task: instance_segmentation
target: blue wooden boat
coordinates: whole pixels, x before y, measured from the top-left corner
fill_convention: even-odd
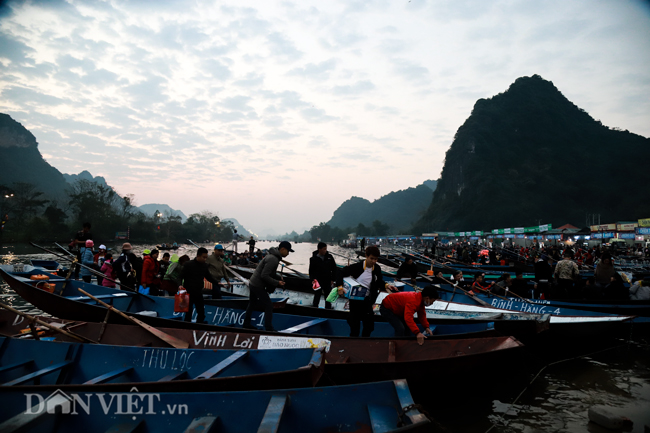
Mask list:
[[[41,260],[31,259],[30,261],[31,265],[37,268],[41,268],[53,271],[56,271],[60,266],[59,262],[58,262],[54,260]]]
[[[23,392],[64,390],[128,392],[132,387],[148,392],[253,390],[287,387],[313,387],[318,381],[324,369],[324,349],[250,350],[212,350],[139,347],[29,340],[0,337],[0,392],[19,391]]]
[[[144,322],[154,326],[169,327],[187,327],[193,324],[181,321],[185,313],[174,313],[174,300],[170,298],[156,297],[104,287],[72,280],[52,279],[48,282],[54,286],[54,294],[34,287],[34,282],[28,279],[10,275],[0,269],[0,275],[16,293],[36,307],[56,317],[89,322],[100,322],[105,320],[106,309],[76,290],[81,287],[85,291],[129,315],[134,315]],[[349,335],[349,326],[345,320],[336,319],[305,317],[274,313],[273,318],[274,328],[285,334],[299,334],[312,335],[326,338],[335,337],[344,337]],[[495,335],[493,322],[457,325],[432,325],[431,330],[435,338],[468,338]],[[205,305],[206,325],[234,328],[242,326],[245,313],[243,309],[225,308],[212,305]],[[375,324],[372,338],[395,338],[392,326],[384,321]],[[264,312],[253,312],[252,324],[263,331]],[[116,323],[127,323],[124,319],[114,314],[109,318]]]
[[[31,394],[29,398],[23,393],[1,394],[3,410],[0,414],[0,431],[7,433],[29,431],[34,433],[93,432],[215,432],[262,433],[327,432],[373,432],[377,433],[404,432],[432,432],[431,421],[416,408],[405,380],[398,380],[359,385],[298,389],[281,389],[269,391],[187,393],[113,393],[101,395],[96,393],[80,394],[63,392]]]

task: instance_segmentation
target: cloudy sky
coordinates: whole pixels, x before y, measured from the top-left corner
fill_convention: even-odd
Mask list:
[[[456,130],[467,119],[476,100],[504,92],[517,77],[538,74],[554,83],[567,98],[607,125],[650,136],[650,7],[648,2],[628,0],[512,0],[298,1],[75,1],[8,1],[0,9],[0,111],[9,114],[33,132],[47,161],[66,174],[85,170],[104,177],[120,194],[135,193],[137,204],[165,203],[188,214],[204,210],[235,218],[255,233],[301,231],[329,218],[341,202],[354,195],[372,199],[437,178]]]

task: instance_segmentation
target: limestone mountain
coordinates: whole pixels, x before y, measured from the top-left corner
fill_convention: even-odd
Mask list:
[[[421,184],[416,187],[392,192],[372,202],[366,199],[358,197],[352,197],[344,202],[335,211],[332,218],[327,222],[328,226],[342,228],[355,227],[360,223],[368,225],[377,220],[390,226],[391,231],[395,232],[409,227],[418,220],[431,201],[433,193],[431,187]]]
[[[477,101],[470,116],[458,130],[446,155],[444,167],[431,203],[426,213],[413,228],[416,232],[436,230],[483,230],[501,227],[531,226],[540,222],[560,225],[569,221],[578,226],[584,226],[586,214],[599,214],[604,222],[641,218],[650,215],[650,190],[645,187],[647,178],[643,164],[650,159],[650,139],[616,128],[609,128],[572,103],[550,82],[537,75],[518,78],[505,93]],[[637,168],[633,161],[640,162]]]
[[[50,198],[56,198],[64,195],[68,185],[60,172],[44,160],[38,148],[38,144],[34,135],[21,124],[6,114],[0,113],[0,184],[9,187],[16,182],[30,183],[35,185],[35,189],[44,193]]]
[[[72,184],[78,180],[86,180],[94,182],[103,185],[107,186],[105,178],[101,176],[94,176],[89,172],[87,170],[83,170],[80,174],[69,174],[63,173],[63,176],[68,183]]]

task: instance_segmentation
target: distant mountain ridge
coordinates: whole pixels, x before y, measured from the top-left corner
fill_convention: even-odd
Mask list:
[[[409,227],[420,218],[431,202],[433,194],[432,184],[435,188],[436,181],[428,181],[415,187],[389,193],[372,202],[366,199],[354,196],[344,202],[335,210],[332,218],[326,223],[331,226],[342,228],[355,227],[360,223],[368,225],[377,220],[389,225],[391,230],[395,232]]]
[[[95,182],[102,185],[108,186],[108,185],[104,177],[98,176],[94,177],[91,173],[85,170],[78,174],[69,174],[63,173],[63,176],[66,181],[71,184],[78,180],[86,180],[90,181]]]
[[[181,216],[181,222],[184,223],[187,219],[187,217],[182,211],[171,208],[168,204],[145,204],[136,207],[143,213],[148,216],[154,216],[155,212],[158,211],[164,215],[162,216]]]
[[[650,190],[644,186],[647,182],[646,169],[640,167],[621,170],[622,160],[648,161],[650,157],[650,139],[616,128],[608,128],[571,102],[550,82],[537,75],[518,78],[505,92],[491,98],[477,100],[470,116],[458,130],[446,155],[444,166],[430,205],[425,214],[414,226],[413,231],[446,230],[450,231],[483,230],[501,227],[531,226],[540,223],[564,224],[568,221],[577,226],[585,226],[586,214],[599,214],[601,221],[610,222],[650,216]],[[633,185],[644,185],[637,189]]]

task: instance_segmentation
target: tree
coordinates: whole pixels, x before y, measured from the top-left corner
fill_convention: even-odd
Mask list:
[[[34,184],[23,182],[16,182],[12,183],[14,196],[11,203],[11,207],[15,215],[15,219],[21,222],[26,222],[27,219],[37,214],[38,212],[48,201],[42,198],[43,194],[41,191],[37,191]]]

